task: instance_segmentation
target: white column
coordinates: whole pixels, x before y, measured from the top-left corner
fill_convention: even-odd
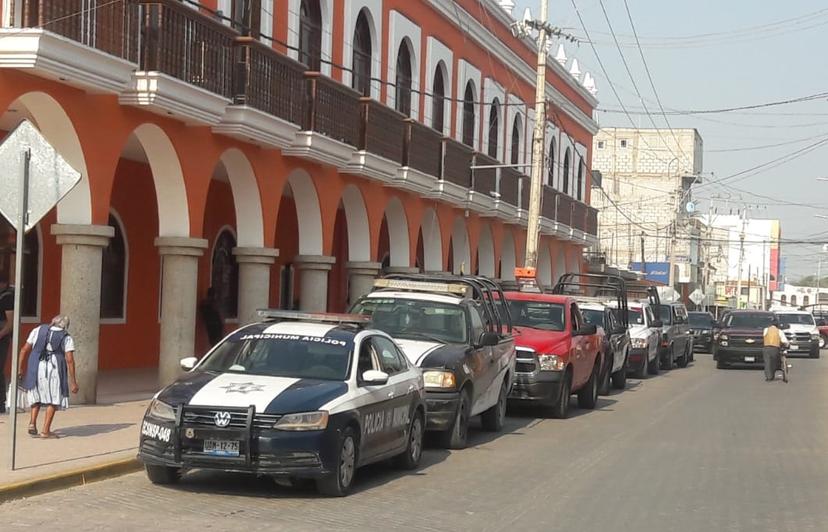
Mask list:
[[[362,296],[369,293],[373,288],[373,282],[378,276],[382,266],[380,262],[347,262],[346,265],[349,275],[349,304],[353,304]]]
[[[271,268],[279,254],[279,249],[259,247],[235,247],[233,252],[239,267],[238,306],[238,318],[240,324],[246,324],[258,321],[257,310],[269,308]]]
[[[164,386],[175,380],[181,373],[179,363],[180,359],[196,355],[195,350],[195,334],[197,299],[198,261],[208,244],[206,239],[182,237],[157,237],[154,242],[162,259],[161,316],[159,359],[159,385]]]
[[[71,322],[69,331],[75,341],[75,365],[79,391],[77,395],[70,398],[70,402],[93,405],[96,401],[99,346],[102,250],[114,235],[114,230],[111,226],[54,224],[51,228],[52,234],[56,236],[57,245],[62,246],[61,275],[60,313],[69,316]],[[44,322],[52,317],[45,316]]]
[[[336,259],[332,256],[312,255],[299,255],[294,258],[294,265],[299,273],[300,293],[299,307],[301,311],[316,312],[326,312],[328,304],[328,283],[329,273]]]

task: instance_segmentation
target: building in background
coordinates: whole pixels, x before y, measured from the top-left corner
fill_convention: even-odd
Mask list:
[[[752,219],[735,215],[704,215],[700,217],[703,223],[712,227],[718,236],[706,242],[716,258],[718,267],[713,279],[717,287],[717,303],[735,307],[737,303],[737,287],[741,278],[741,293],[738,297],[738,308],[766,308],[770,293],[776,290],[780,277],[780,251],[779,242],[781,234],[780,221],[775,219]],[[745,238],[742,246],[742,234]]]
[[[613,266],[648,272],[647,277],[651,280],[670,284],[671,270],[673,287],[684,300],[701,282],[699,239],[704,230],[695,217],[695,205],[692,199],[692,186],[699,182],[703,167],[703,140],[696,129],[648,129],[602,128],[593,139],[593,168],[602,173],[601,185],[592,195],[592,205],[599,210],[599,242],[607,262]]]

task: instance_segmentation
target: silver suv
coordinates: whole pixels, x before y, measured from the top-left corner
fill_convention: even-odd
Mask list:
[[[655,308],[656,316],[662,323],[662,333],[659,349],[661,370],[673,369],[675,363],[682,368],[686,367],[693,358],[693,338],[690,331],[688,315],[685,305],[679,302],[662,303]]]

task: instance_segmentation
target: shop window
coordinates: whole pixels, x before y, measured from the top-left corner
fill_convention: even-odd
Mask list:
[[[468,146],[473,147],[474,141],[475,111],[475,94],[472,83],[468,82],[465,89],[463,103],[462,139],[462,142]]]
[[[117,215],[109,214],[108,225],[114,228],[114,234],[102,252],[101,286],[100,315],[101,319],[125,319],[125,311],[127,268],[127,246],[123,226]]]
[[[354,33],[353,42],[352,71],[352,87],[365,96],[370,96],[371,90],[371,73],[372,53],[371,34],[368,20],[365,9],[359,12]]]
[[[211,286],[221,315],[225,318],[236,318],[238,314],[238,265],[232,252],[236,245],[236,240],[230,229],[224,229],[217,236],[212,256]]]
[[[396,89],[395,106],[397,111],[407,116],[411,116],[412,80],[411,51],[407,40],[403,40],[398,51],[396,66],[396,79],[395,83]]]
[[[321,63],[322,31],[322,20],[319,0],[302,0],[300,5],[299,22],[299,61],[305,65],[310,71],[319,71]]]
[[[40,253],[40,243],[37,229],[33,229],[24,237],[24,250],[22,266],[22,283],[21,304],[23,317],[38,317]],[[0,217],[0,271],[8,277],[10,286],[15,284],[16,232],[13,227]]]

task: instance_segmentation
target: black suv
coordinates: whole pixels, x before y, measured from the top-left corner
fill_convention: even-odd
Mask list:
[[[717,368],[721,369],[736,364],[763,365],[762,353],[764,340],[763,335],[764,330],[772,321],[774,316],[772,312],[753,310],[735,310],[728,313],[719,324],[720,328],[717,339],[714,344],[714,357],[717,362]]]
[[[695,311],[688,313],[690,329],[693,336],[693,349],[709,353],[712,349],[713,345],[713,332],[715,320],[714,316],[708,312]]]

